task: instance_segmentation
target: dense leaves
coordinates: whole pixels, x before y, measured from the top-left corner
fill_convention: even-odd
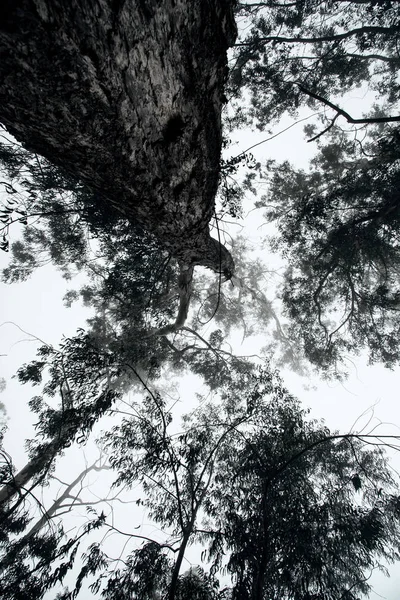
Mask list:
[[[104,441],[112,452],[110,461],[119,474],[116,484],[141,485],[142,495],[140,503],[165,534],[165,542],[146,542],[130,556],[124,569],[111,577],[106,585],[107,594],[117,593],[117,582],[135,598],[150,598],[156,589],[162,598],[286,598],[296,600],[314,597],[354,599],[369,591],[368,573],[380,564],[398,559],[399,503],[396,485],[381,450],[368,446],[369,438],[356,435],[342,436],[307,418],[307,413],[285,389],[276,374],[266,369],[222,395],[220,405],[209,405],[183,419],[183,432],[176,435],[171,414],[160,397],[150,396],[139,406],[133,406],[132,417],[124,417],[121,427],[105,434]],[[211,563],[211,573],[178,575],[185,549],[196,540],[204,547],[203,559]],[[229,591],[216,583],[226,568],[233,578]]]
[[[118,568],[95,540],[84,553],[74,588],[61,592],[59,599],[73,600],[89,585],[92,593],[108,598],[165,598],[172,599],[274,598],[303,599],[306,593],[334,599],[345,597],[350,600],[369,590],[368,572],[383,562],[396,559],[399,534],[399,502],[394,480],[382,451],[367,447],[369,436],[333,434],[319,423],[310,421],[298,401],[288,393],[278,375],[267,366],[256,374],[244,374],[239,367],[211,404],[200,397],[201,405],[184,418],[178,429],[171,410],[162,395],[147,389],[147,396],[139,402],[123,403],[120,422],[102,435],[101,445],[115,474],[115,489],[141,489],[138,503],[162,534],[163,542],[137,533],[124,534],[139,543]],[[99,414],[96,399],[119,377],[120,369],[111,356],[105,356],[84,335],[65,342],[62,354],[43,348],[41,353],[50,375],[43,388],[50,399],[59,386],[62,390],[64,417],[74,406],[80,417],[69,426],[68,439],[90,427]],[[13,580],[24,572],[27,583],[34,576],[31,598],[41,598],[45,590],[62,582],[75,562],[77,545],[83,536],[100,526],[118,532],[104,511],[90,522],[80,536],[65,541],[59,536],[49,538],[50,551],[44,551],[45,538],[32,548],[36,538],[13,537],[28,524],[21,513],[20,526],[17,521],[20,500],[9,513],[16,525],[9,528],[12,541],[6,541],[4,562],[8,574],[20,564],[22,571],[12,571]],[[35,447],[40,454],[40,440],[60,435],[56,412],[36,398],[32,403],[41,416]],[[198,542],[204,549],[205,570],[180,573],[188,545]],[[228,589],[219,580],[225,568],[233,579]],[[22,368],[19,376],[26,379],[30,369]],[[8,594],[7,578],[2,586]],[[65,417],[62,428],[71,421]],[[44,365],[35,366],[43,373]],[[120,414],[117,404],[113,414]]]
[[[209,552],[215,568],[219,568],[228,554],[227,568],[234,578],[233,598],[287,598],[298,600],[308,597],[337,598],[356,598],[369,590],[366,574],[382,560],[398,559],[396,543],[392,548],[390,540],[397,538],[399,525],[398,499],[381,453],[365,450],[362,438],[336,436],[318,424],[306,421],[304,413],[284,401],[277,407],[265,426],[238,440],[234,453],[230,446],[219,462],[216,488],[207,504],[209,515],[208,528],[215,527],[215,534],[209,532],[206,537],[211,539]],[[386,531],[386,542],[381,536]]]
[[[276,2],[272,0],[266,0],[256,3],[238,2],[238,15],[244,19],[245,27],[235,50],[235,61],[231,73],[231,92],[239,97],[243,89],[251,93],[251,104],[249,109],[238,106],[236,119],[239,123],[244,114],[261,128],[268,127],[271,121],[287,113],[294,115],[302,104],[322,111],[328,107],[333,110],[331,118],[326,117],[327,122],[341,114],[348,120],[349,115],[342,114],[335,99],[365,84],[372,91],[377,93],[380,106],[385,108],[383,116],[378,109],[371,118],[386,119],[395,116],[399,120],[398,102],[400,90],[397,75],[400,64],[397,45],[400,32],[398,2],[391,1],[296,0],[292,2]]]
[[[384,137],[379,130],[361,143],[349,140],[338,132],[330,137],[329,142],[322,145],[308,172],[296,169],[287,163],[268,165],[269,191],[259,205],[268,204],[267,219],[276,223],[278,232],[271,245],[288,260],[282,297],[290,325],[289,334],[302,342],[307,358],[330,375],[338,375],[343,368],[340,364],[348,353],[355,354],[367,346],[371,362],[381,362],[390,368],[400,361],[398,342],[400,327],[398,307],[400,298],[398,282],[400,259],[398,242],[400,231],[398,192],[400,181],[399,162],[400,150],[398,129],[394,128]]]

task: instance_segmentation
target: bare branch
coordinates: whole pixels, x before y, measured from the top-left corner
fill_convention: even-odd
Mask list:
[[[185,265],[181,265],[178,281],[179,303],[178,313],[175,322],[175,323],[156,329],[150,330],[144,337],[160,336],[164,336],[177,331],[183,327],[186,321],[189,308],[192,291],[193,266],[188,267]]]
[[[339,115],[340,114],[336,114],[336,115],[332,120],[330,124],[322,131],[316,135],[311,138],[307,140],[308,143],[316,140],[326,133],[334,126],[335,122]]]

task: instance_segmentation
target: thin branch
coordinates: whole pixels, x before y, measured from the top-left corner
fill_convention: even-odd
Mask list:
[[[308,143],[316,140],[326,133],[334,126],[335,122],[339,115],[340,114],[336,114],[336,115],[332,120],[330,124],[322,131],[316,135],[311,138],[307,140]]]
[[[163,431],[163,435],[162,439],[165,443],[165,447],[170,459],[170,465],[173,472],[174,482],[176,494],[176,498],[178,507],[179,518],[182,528],[184,521],[183,516],[184,508],[181,497],[181,493],[175,464],[180,462],[177,457],[171,444],[167,443],[167,438],[166,434],[168,425],[165,418],[165,414],[157,399],[157,395],[152,392],[136,370],[130,364],[126,363],[126,366],[132,370],[143,386],[150,395],[154,402],[162,420]],[[172,492],[167,492],[172,495]],[[151,478],[147,474],[147,477]],[[161,487],[163,486],[158,483]]]
[[[283,133],[287,131],[296,125],[313,117],[322,114],[321,112],[317,112],[296,121],[289,126],[280,131],[273,135],[251,146],[230,159],[225,166],[229,166],[232,162],[244,155],[248,152],[256,147],[269,141],[277,137]]]
[[[338,34],[327,35],[318,37],[289,37],[273,36],[261,37],[254,41],[238,43],[233,46],[236,47],[244,47],[255,46],[259,43],[267,43],[271,42],[282,43],[305,43],[334,42],[350,38],[354,36],[365,34],[372,34],[383,35],[392,34],[400,29],[400,26],[387,27],[371,26],[366,26],[364,27],[356,28],[346,32]]]
[[[216,349],[208,342],[196,331],[188,327],[184,326],[185,327],[181,327],[182,331],[186,331],[197,337],[199,339],[206,345],[208,349],[214,353],[218,359],[219,360],[225,360],[219,355],[219,351]]]
[[[300,91],[326,105],[335,110],[338,114],[342,116],[350,123],[358,124],[363,123],[367,124],[370,123],[377,123],[400,122],[400,116],[380,117],[375,117],[358,119],[354,119],[351,115],[341,108],[331,102],[325,98],[316,93],[311,91],[299,84],[298,85]]]
[[[153,539],[146,536],[138,535],[139,534],[128,533],[121,530],[106,522],[105,521],[105,526],[110,527],[108,528],[124,536],[132,537],[145,540],[156,544],[161,548],[167,548],[171,550],[171,551],[175,553],[179,550],[179,546],[178,548],[174,548],[170,545],[166,543],[160,543]]]
[[[362,442],[377,445],[367,441],[370,439],[376,440],[387,439],[393,439],[400,440],[400,436],[389,435],[377,436],[379,435],[347,434],[335,434],[333,435],[324,437],[310,444],[295,454],[278,469],[275,472],[269,480],[270,483],[275,479],[292,463],[303,455],[321,444],[338,439],[343,439],[347,440],[352,439],[358,439]],[[395,447],[396,451],[400,451],[400,447]],[[382,445],[386,445],[386,442],[382,443]],[[394,446],[391,444],[387,443],[387,445]]]
[[[214,209],[214,216],[218,235],[219,249],[219,262],[220,266],[219,271],[218,290],[217,301],[214,311],[209,319],[205,322],[200,322],[202,326],[207,325],[213,319],[217,312],[220,304],[221,294],[222,272],[222,254],[221,249],[222,249],[218,219]]]

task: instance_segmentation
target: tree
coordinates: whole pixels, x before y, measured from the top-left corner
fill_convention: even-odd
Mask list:
[[[155,235],[174,256],[187,266],[201,264],[230,277],[234,264],[227,250],[208,234],[208,223],[212,215],[218,179],[221,138],[220,110],[227,46],[234,41],[235,29],[229,0],[210,1],[205,5],[194,2],[181,7],[172,2],[161,5],[151,0],[140,5],[127,3],[118,6],[106,1],[87,5],[55,3],[45,9],[37,6],[33,0],[24,0],[2,6],[0,42],[1,61],[0,120],[15,137],[34,151],[73,173],[101,195],[131,221],[140,223]]]
[[[300,342],[305,356],[327,376],[340,377],[347,373],[343,363],[347,356],[368,349],[371,362],[379,361],[389,367],[398,364],[398,292],[397,288],[398,182],[397,164],[399,156],[398,114],[399,86],[396,79],[398,70],[399,6],[397,2],[308,0],[281,3],[267,0],[259,3],[238,3],[237,11],[247,19],[247,25],[237,45],[230,77],[231,95],[241,98],[243,90],[251,95],[251,105],[238,105],[234,123],[246,120],[264,129],[274,120],[288,114],[295,115],[304,105],[317,110],[322,126],[308,125],[305,130],[309,142],[318,140],[320,148],[309,173],[293,168],[289,164],[275,165],[271,160],[265,165],[264,178],[269,184],[268,192],[255,206],[268,206],[267,221],[276,223],[279,233],[269,245],[286,259],[287,267],[281,293],[288,324],[282,330],[285,337]],[[351,115],[346,109],[346,99],[359,87],[372,97],[369,112],[363,115]]]
[[[74,338],[65,340],[59,352],[48,346],[43,346],[37,351],[40,359],[20,368],[18,372],[19,382],[37,385],[41,383],[44,372],[48,369],[49,379],[43,387],[43,396],[34,396],[30,402],[30,409],[38,415],[37,438],[29,443],[30,460],[16,475],[12,465],[8,460],[3,469],[0,493],[0,507],[10,514],[18,510],[25,497],[32,491],[26,487],[33,478],[35,486],[38,482],[43,482],[53,467],[54,461],[62,451],[78,439],[84,442],[96,421],[104,414],[121,395],[121,390],[113,389],[113,382],[121,374],[121,366],[115,362],[115,356],[101,352],[90,337],[82,331]],[[59,394],[60,404],[57,409],[45,402],[44,395],[51,399]],[[18,500],[10,507],[10,502],[17,494]]]
[[[94,310],[94,317],[88,321],[88,333],[104,351],[119,354],[145,378],[157,379],[165,363],[171,363],[179,371],[188,366],[209,380],[216,369],[207,365],[205,354],[213,354],[220,364],[218,382],[225,364],[231,360],[241,361],[250,369],[250,362],[234,358],[223,346],[224,336],[239,322],[234,310],[223,311],[224,297],[220,278],[215,286],[209,283],[215,277],[197,276],[193,284],[191,270],[180,269],[177,261],[162,248],[155,238],[123,218],[98,196],[71,178],[67,173],[10,141],[0,144],[0,154],[5,175],[10,182],[5,186],[8,196],[4,206],[2,229],[7,249],[16,222],[23,220],[23,239],[11,243],[11,261],[2,274],[3,280],[8,283],[25,280],[36,269],[48,262],[56,265],[67,280],[71,280],[75,272],[87,272],[87,282],[79,289],[72,289],[64,296],[67,306],[79,298]],[[199,333],[199,312],[202,319],[212,319],[218,308],[217,325],[222,317],[225,333],[220,339],[213,331],[208,342]],[[256,277],[259,269],[247,264],[241,270],[248,270],[246,275]],[[168,337],[171,333],[175,336],[173,343]],[[188,315],[188,307],[192,307],[192,315]]]
[[[21,581],[21,572],[29,558],[34,560],[38,558],[42,558],[42,568],[38,568],[47,574],[47,566],[50,566],[54,559],[55,551],[59,547],[63,532],[59,517],[73,510],[74,506],[92,506],[102,501],[86,501],[80,496],[83,488],[83,482],[89,473],[93,471],[99,472],[107,467],[101,456],[98,460],[81,471],[71,483],[65,484],[59,480],[64,487],[52,504],[45,508],[34,495],[27,497],[17,513],[8,511],[8,514],[2,514],[2,525],[5,525],[4,534],[0,544],[2,557],[0,563],[0,570],[3,574],[3,581],[6,580],[6,587],[10,589],[10,580],[17,579],[11,586],[15,598],[18,593],[25,594],[32,584],[32,579],[29,583]],[[33,513],[32,506],[32,499],[34,499],[42,513],[32,527],[28,528],[27,518]],[[34,586],[34,598],[42,593],[38,578],[36,591]],[[15,540],[11,534],[19,533],[18,529],[22,530],[29,529]],[[71,544],[67,544],[65,549],[68,553]],[[65,553],[61,545],[60,556]],[[9,535],[5,535],[8,529]],[[0,588],[4,585],[0,582]],[[55,521],[59,522],[58,527]],[[10,524],[15,526],[10,528]],[[19,527],[15,527],[17,523]]]
[[[393,542],[399,535],[399,500],[396,481],[392,477],[381,449],[368,446],[375,441],[363,435],[340,435],[307,418],[307,413],[268,373],[259,375],[259,381],[268,387],[275,384],[276,394],[265,403],[262,387],[260,396],[253,394],[251,400],[253,418],[248,420],[240,435],[229,441],[218,455],[215,465],[215,480],[205,504],[206,519],[204,536],[213,570],[219,570],[225,565],[233,580],[232,599],[277,599],[300,600],[316,598],[355,600],[360,593],[367,594],[370,589],[368,581],[371,571],[387,561],[398,560],[398,544]]]
[[[127,561],[129,568],[123,573],[110,570],[104,591],[105,597],[115,598],[119,594],[136,594],[139,598],[152,597],[152,590],[164,581],[168,582],[169,598],[181,598],[189,589],[197,591],[200,599],[204,587],[214,586],[209,576],[197,577],[190,573],[180,578],[179,573],[188,542],[194,536],[197,514],[205,495],[212,473],[213,458],[221,442],[245,416],[232,416],[233,423],[213,423],[217,426],[214,431],[208,423],[212,417],[206,417],[199,432],[196,426],[186,428],[185,434],[177,437],[170,432],[171,416],[160,396],[148,390],[149,396],[140,404],[132,405],[131,418],[124,418],[121,424],[103,436],[103,447],[111,451],[110,463],[118,474],[116,486],[124,486],[141,481],[145,498],[141,504],[147,507],[154,520],[173,535],[174,540],[161,545],[140,535],[134,537],[146,540],[146,546],[135,551]],[[64,570],[50,568],[60,544],[60,540],[54,540],[51,553],[28,572],[24,580],[33,573],[37,574],[35,597],[40,598],[43,590],[61,580],[74,563],[75,553],[71,557]],[[85,578],[110,563],[97,545],[91,545],[77,579],[75,590],[69,598],[78,593]],[[72,371],[71,350],[62,356],[64,383],[68,382],[70,389],[70,403],[77,405],[79,393],[75,386],[83,375],[79,363],[83,358],[75,351],[76,369]],[[35,555],[30,552],[31,537],[28,533],[15,542],[14,546],[6,546],[6,557],[3,561],[5,568],[11,569],[10,557],[21,551],[21,569],[26,568],[22,565],[29,557],[35,562]],[[40,438],[48,436],[57,411],[41,408],[41,422],[35,447],[40,453]],[[49,395],[61,374],[57,370],[61,357],[53,368],[53,378],[45,386]],[[6,519],[14,518],[21,506],[21,501],[7,510]],[[21,372],[21,378],[33,376],[34,365],[28,365]],[[174,561],[163,557],[164,547],[177,554]],[[5,572],[4,577],[3,593],[9,590],[10,573]],[[76,543],[74,538],[58,550],[63,554],[65,545],[70,549]],[[83,385],[90,388],[85,374]],[[93,359],[87,357],[86,370]],[[98,372],[98,364],[94,361],[93,370]],[[43,365],[37,365],[38,372],[43,369]],[[148,576],[143,580],[143,568]],[[26,590],[26,580],[21,589]],[[154,582],[150,575],[154,570]],[[101,589],[94,584],[92,589]]]
[[[364,348],[368,349],[371,362],[380,362],[389,368],[399,363],[398,333],[400,324],[398,316],[399,292],[397,283],[400,264],[398,250],[399,223],[397,190],[399,185],[398,158],[400,150],[398,129],[393,128],[391,135],[380,136],[378,131],[368,136],[362,144],[344,139],[340,132],[331,135],[328,143],[321,144],[319,152],[313,161],[309,172],[296,169],[287,163],[268,165],[269,190],[258,205],[267,207],[266,218],[277,225],[278,234],[270,241],[273,247],[285,257],[287,265],[282,292],[285,313],[289,320],[288,336],[301,341],[307,358],[329,376],[341,374],[346,353],[357,354]]]
[[[24,498],[20,497],[18,502],[12,506],[3,501],[0,508],[1,533],[0,538],[0,593],[6,600],[37,600],[43,597],[46,591],[61,582],[73,564],[77,550],[82,539],[103,524],[104,517],[100,516],[90,520],[86,523],[79,534],[66,538],[61,524],[55,525],[51,520],[79,479],[77,478],[62,497],[30,527],[32,512],[25,501],[27,496],[40,506],[39,502],[32,491],[33,485]],[[3,448],[3,431],[0,438],[0,480],[2,485],[8,482],[13,469],[10,457]]]
[[[256,3],[239,2],[236,9],[239,15],[244,15],[249,23],[237,44],[230,80],[232,95],[239,96],[243,88],[251,92],[251,106],[243,111],[239,107],[238,118],[244,115],[255,122],[262,129],[287,112],[293,116],[301,105],[306,105],[319,110],[330,109],[322,118],[331,125],[341,117],[351,124],[388,123],[400,121],[397,104],[400,90],[396,77],[400,63],[397,48],[400,32],[398,3],[390,0],[381,2],[373,0],[295,0],[291,2],[277,2],[273,0],[266,0]],[[378,104],[372,115],[352,117],[335,99],[363,85],[367,85],[370,90],[378,93]]]
[[[76,272],[86,271],[89,281],[80,291],[72,290],[65,296],[68,304],[80,297],[97,311],[91,327],[99,336],[107,317],[109,325],[106,329],[110,335],[110,327],[119,332],[119,338],[124,337],[123,330],[132,336],[134,328],[142,336],[149,338],[179,331],[186,321],[193,291],[193,267],[178,265],[176,260],[166,252],[157,240],[137,225],[133,225],[115,210],[110,208],[102,198],[75,180],[63,170],[25,150],[10,140],[0,143],[1,167],[10,183],[3,182],[7,197],[0,214],[3,251],[11,250],[11,263],[2,271],[3,280],[10,283],[27,279],[35,269],[50,262],[58,267],[67,280]],[[10,243],[17,222],[24,224],[22,240]]]

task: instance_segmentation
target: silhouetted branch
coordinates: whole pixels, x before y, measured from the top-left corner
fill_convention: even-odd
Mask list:
[[[316,93],[311,91],[299,84],[298,85],[300,91],[332,108],[334,110],[340,115],[344,117],[349,123],[359,124],[360,123],[377,123],[400,122],[400,116],[384,117],[373,117],[369,118],[355,119],[348,113],[330,101]]]

